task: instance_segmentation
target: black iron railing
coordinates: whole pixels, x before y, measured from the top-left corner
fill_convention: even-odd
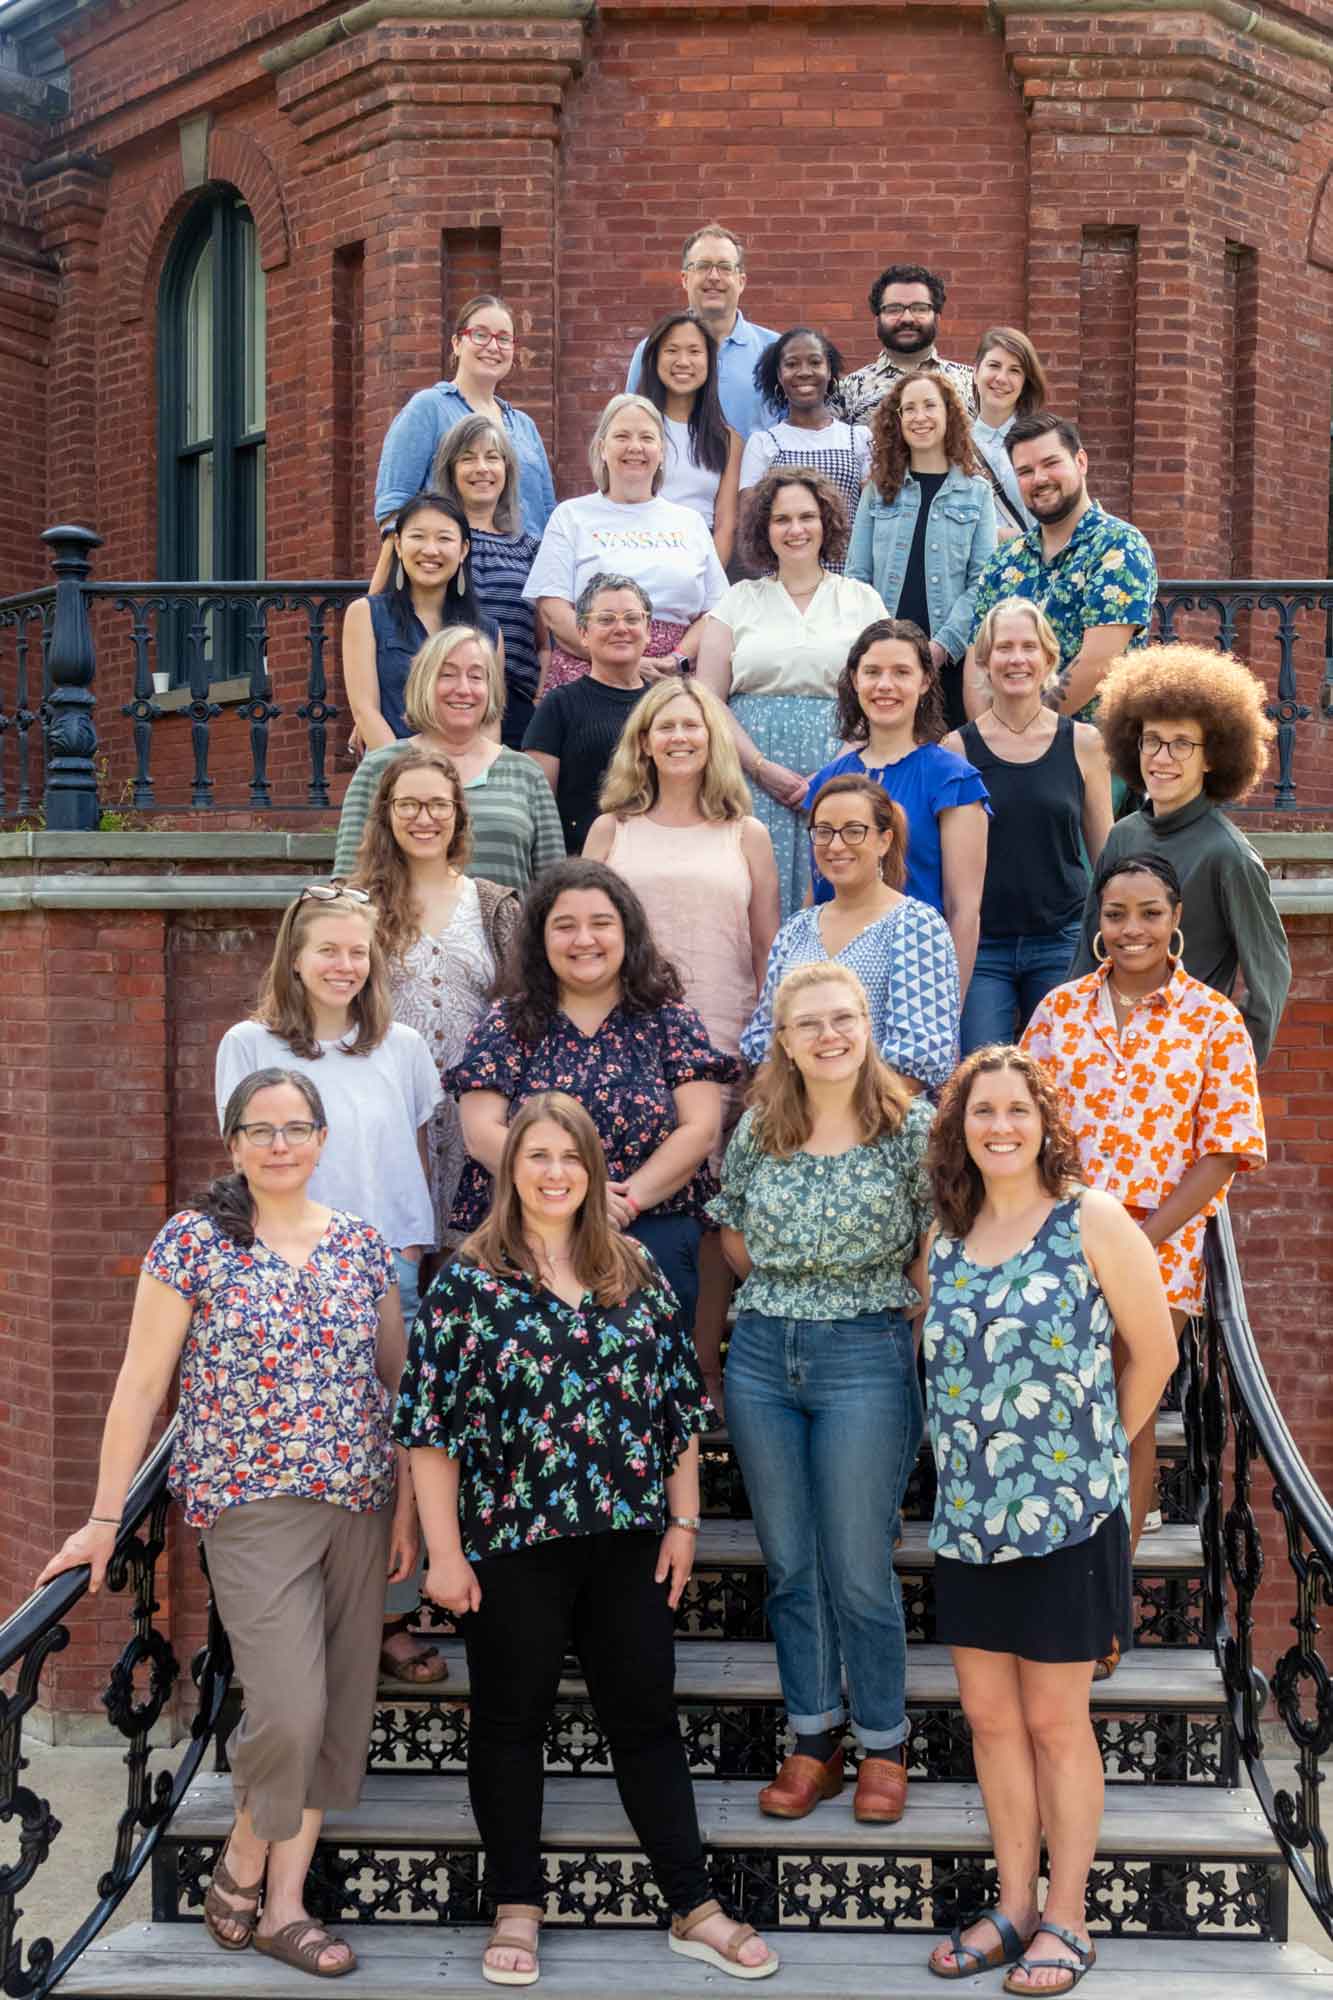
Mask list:
[[[1262,1364],[1249,1321],[1230,1219],[1225,1210],[1209,1224],[1207,1239],[1207,1305],[1200,1332],[1185,1343],[1185,1429],[1191,1472],[1199,1490],[1206,1624],[1224,1680],[1230,1719],[1250,1781],[1296,1880],[1329,1936],[1333,1939],[1333,1883],[1321,1810],[1322,1759],[1333,1746],[1333,1684],[1319,1648],[1321,1612],[1333,1607],[1333,1511],[1297,1449]],[[1267,1677],[1255,1658],[1256,1603],[1267,1572],[1270,1591],[1296,1634]],[[1285,1536],[1285,1566],[1259,1518],[1271,1484],[1271,1498]],[[1274,1780],[1269,1757],[1295,1760],[1295,1787]],[[1276,1751],[1264,1744],[1264,1716],[1275,1715],[1287,1735]]]
[[[329,729],[341,716],[330,700],[328,657],[338,616],[366,587],[361,581],[92,582],[91,557],[101,539],[88,529],[63,525],[46,531],[56,585],[0,600],[0,818],[41,813],[48,829],[86,830],[100,823],[95,695],[96,645],[132,662],[132,694],[118,712],[130,725],[134,761],[122,802],[135,812],[275,807],[269,763],[274,727],[304,726],[301,778],[284,786],[280,810],[297,811],[329,805]],[[1277,775],[1251,806],[1296,811],[1329,809],[1297,795],[1298,726],[1311,722],[1313,709],[1298,698],[1299,649],[1323,646],[1319,708],[1333,716],[1333,580],[1164,580],[1157,600],[1153,633],[1167,640],[1187,634],[1229,650],[1238,642],[1274,691],[1268,712],[1278,726]],[[172,784],[189,796],[160,802],[153,772],[163,724],[176,736],[188,722],[191,771],[187,781],[174,758]],[[248,729],[248,779],[233,777],[223,798],[209,770],[219,746],[242,724]],[[274,619],[281,625],[282,685],[303,690],[293,706],[274,703]],[[222,679],[245,688],[223,708],[209,692]],[[34,745],[42,751],[41,790],[35,774]]]
[[[150,1737],[179,1683],[179,1665],[171,1646],[155,1626],[154,1576],[164,1548],[169,1501],[166,1478],[174,1433],[174,1424],[139,1470],[128,1497],[104,1588],[110,1595],[127,1594],[131,1636],[111,1670],[102,1700],[112,1724],[126,1740],[127,1800],[116,1827],[109,1866],[90,1889],[91,1906],[63,1945],[42,1937],[25,1945],[17,1931],[23,1908],[17,1900],[50,1853],[62,1830],[47,1801],[23,1783],[23,1724],[39,1699],[44,1665],[69,1644],[68,1616],[88,1590],[88,1568],[68,1571],[37,1592],[0,1628],[0,1677],[13,1691],[0,1694],[0,1823],[19,1826],[18,1860],[0,1871],[0,1986],[16,2000],[42,2000],[101,1930],[145,1866],[207,1752],[231,1679],[230,1648],[210,1602],[207,1641],[191,1665],[199,1702],[177,1769],[148,1777]],[[143,1698],[136,1697],[136,1676],[147,1676]]]

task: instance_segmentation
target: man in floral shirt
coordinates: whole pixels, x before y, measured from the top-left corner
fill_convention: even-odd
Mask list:
[[[1032,531],[1001,543],[984,566],[977,589],[973,641],[991,606],[1007,598],[1022,597],[1037,603],[1053,627],[1060,643],[1060,686],[1054,702],[1060,711],[1089,721],[1095,718],[1097,690],[1112,660],[1144,642],[1157,592],[1157,570],[1151,547],[1139,529],[1106,512],[1090,498],[1086,482],[1088,463],[1078,430],[1071,422],[1045,412],[1016,419],[1006,441],[1022,497],[1037,522]],[[969,647],[964,685],[969,715],[985,705],[985,682],[975,671]]]

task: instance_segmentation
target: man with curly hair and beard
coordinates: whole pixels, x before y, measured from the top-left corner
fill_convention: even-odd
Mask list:
[[[1289,950],[1264,864],[1223,810],[1249,793],[1263,775],[1275,729],[1266,714],[1262,682],[1236,657],[1199,646],[1175,643],[1148,647],[1115,662],[1103,683],[1098,718],[1113,773],[1146,798],[1142,809],[1113,825],[1102,861],[1152,852],[1169,858],[1183,886],[1183,962],[1186,972],[1230,998],[1239,973],[1245,989],[1237,1001],[1261,1066],[1272,1048],[1292,977]],[[1095,959],[1096,905],[1090,893],[1071,980],[1092,971]]]

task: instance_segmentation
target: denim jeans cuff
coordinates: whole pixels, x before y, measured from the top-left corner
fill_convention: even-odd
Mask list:
[[[872,1730],[864,1728],[852,1718],[851,1729],[857,1745],[867,1754],[873,1754],[895,1748],[907,1739],[909,1732],[909,1722],[905,1719],[895,1728]]]
[[[847,1722],[847,1712],[843,1706],[820,1714],[800,1715],[789,1712],[787,1718],[789,1726],[795,1734],[808,1736],[821,1733],[826,1730],[844,1728]]]

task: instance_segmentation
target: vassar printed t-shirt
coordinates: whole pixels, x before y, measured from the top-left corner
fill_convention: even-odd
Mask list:
[[[720,599],[728,583],[705,523],[696,511],[659,497],[638,503],[616,502],[598,493],[561,503],[550,518],[523,593],[530,603],[548,595],[574,603],[587,583],[600,572],[628,575],[643,588],[651,601],[653,618],[688,624]]]

